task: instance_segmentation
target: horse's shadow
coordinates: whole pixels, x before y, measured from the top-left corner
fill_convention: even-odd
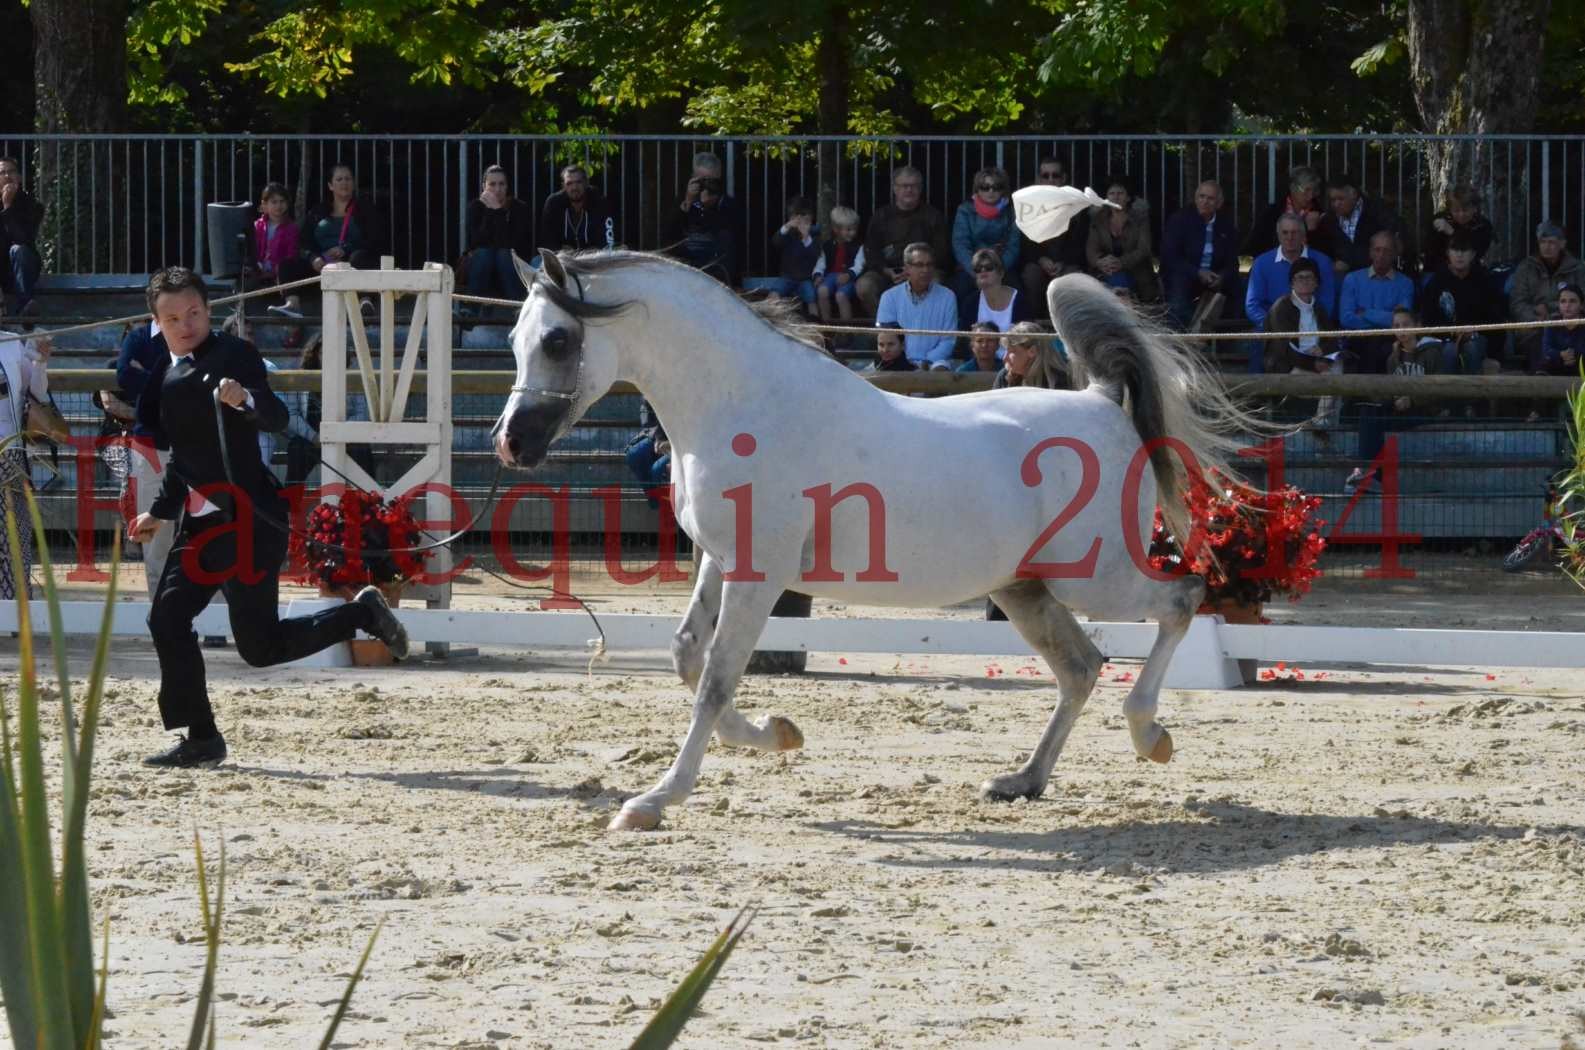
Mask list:
[[[584,796],[576,786],[555,786],[542,784],[524,777],[519,769],[509,766],[467,770],[436,770],[405,772],[353,772],[341,774],[328,774],[254,766],[229,766],[229,771],[281,780],[327,783],[347,779],[378,781],[409,790],[447,790],[526,800],[571,798],[581,800]]]
[[[1585,827],[1480,824],[1407,816],[1289,814],[1238,803],[1201,803],[1193,812],[1202,819],[1126,820],[1059,827],[1043,831],[972,830],[936,832],[908,828],[894,829],[869,821],[826,821],[807,825],[817,830],[915,850],[911,856],[901,852],[881,858],[879,864],[912,869],[1013,870],[1044,872],[1091,871],[1129,862],[1174,873],[1205,874],[1275,865],[1291,857],[1395,845],[1447,844],[1520,839],[1534,826],[1538,834],[1585,834]]]

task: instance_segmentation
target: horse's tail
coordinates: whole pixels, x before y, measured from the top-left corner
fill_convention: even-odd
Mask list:
[[[1095,387],[1129,412],[1141,440],[1151,447],[1151,462],[1158,486],[1160,505],[1169,528],[1179,537],[1189,536],[1188,496],[1192,471],[1217,485],[1213,472],[1230,473],[1230,461],[1251,435],[1263,436],[1277,431],[1231,400],[1221,382],[1177,336],[1143,316],[1092,277],[1075,274],[1051,281],[1047,297],[1053,323],[1070,356],[1074,388]]]

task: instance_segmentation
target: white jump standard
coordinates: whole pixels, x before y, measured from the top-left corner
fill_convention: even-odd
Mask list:
[[[615,381],[630,381],[653,403],[673,442],[674,505],[679,523],[704,553],[691,604],[672,641],[674,668],[696,694],[690,727],[675,761],[655,786],[625,803],[612,828],[649,829],[692,791],[712,732],[725,744],[780,750],[802,746],[802,735],[788,719],[774,715],[752,724],[732,706],[735,690],[776,599],[785,590],[876,605],[933,608],[991,594],[1057,677],[1061,698],[1034,753],[1021,769],[987,780],[982,793],[997,798],[1038,797],[1104,662],[1069,609],[1102,619],[1157,621],[1157,638],[1123,709],[1137,753],[1162,763],[1172,758],[1173,740],[1155,718],[1162,676],[1204,593],[1199,577],[1164,578],[1145,562],[1159,490],[1164,513],[1187,536],[1186,471],[1224,468],[1240,434],[1260,428],[1174,340],[1144,322],[1088,276],[1053,281],[1047,297],[1056,329],[1089,387],[1081,391],[1014,389],[930,400],[895,396],[877,389],[698,271],[658,256],[627,252],[562,257],[546,252],[541,272],[518,266],[529,293],[513,330],[516,382],[496,429],[495,451],[506,464],[533,469]]]

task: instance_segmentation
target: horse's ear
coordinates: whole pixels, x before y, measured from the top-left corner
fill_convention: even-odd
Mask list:
[[[564,266],[556,253],[548,249],[541,248],[540,253],[542,271],[558,287],[565,290],[567,285],[567,276]]]
[[[513,266],[525,290],[532,288],[535,278],[535,270],[513,250],[512,255]]]

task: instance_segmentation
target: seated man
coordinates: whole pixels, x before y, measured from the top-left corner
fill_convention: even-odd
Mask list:
[[[1557,314],[1558,290],[1564,284],[1585,285],[1585,269],[1578,258],[1568,252],[1563,229],[1556,222],[1544,221],[1536,227],[1537,251],[1518,264],[1514,270],[1508,306],[1511,320],[1521,322],[1552,319]],[[1540,352],[1543,330],[1530,329],[1514,332],[1514,356],[1527,364]]]
[[[949,289],[937,281],[936,260],[930,246],[922,241],[906,246],[902,257],[907,280],[888,289],[881,295],[876,316],[877,327],[895,326],[901,328],[955,332],[958,319],[957,298]],[[907,335],[905,339],[906,357],[919,368],[949,370],[955,341],[952,336]]]
[[[0,249],[4,250],[5,259],[0,260],[0,286],[17,296],[11,313],[15,316],[24,316],[36,312],[33,302],[33,291],[43,265],[35,243],[44,215],[44,205],[22,188],[19,162],[11,157],[0,157]]]
[[[614,249],[618,243],[613,210],[608,201],[590,183],[588,174],[579,164],[565,166],[561,173],[562,189],[547,196],[542,209],[537,237],[539,246],[558,250]],[[537,266],[537,253],[524,254],[524,259],[533,258]]]
[[[1391,231],[1381,229],[1372,236],[1370,244],[1370,266],[1350,273],[1344,278],[1339,319],[1344,328],[1356,330],[1384,329],[1392,327],[1395,310],[1411,308],[1415,300],[1415,283],[1396,269],[1395,262],[1398,255],[1398,236]],[[1393,346],[1392,341],[1386,337],[1350,338],[1350,349],[1360,361],[1360,370],[1369,373],[1381,373]]]
[[[944,266],[950,258],[949,227],[942,213],[923,199],[923,175],[917,168],[905,166],[895,169],[892,178],[892,203],[878,209],[871,218],[864,242],[865,266],[857,285],[857,294],[867,313],[876,313],[881,294],[905,281],[904,253],[908,245],[918,242],[927,244],[938,267],[938,281],[945,278]]]
[[[1089,235],[1089,211],[1085,210],[1072,217],[1066,232],[1059,236],[1040,242],[1023,241],[1022,289],[1032,302],[1044,303],[1047,284],[1056,277],[1072,272],[1083,272],[1086,264],[1086,246]],[[1066,167],[1055,157],[1042,157],[1037,165],[1038,184],[1059,187],[1068,185]]]
[[[1306,259],[1316,264],[1319,276],[1317,297],[1330,315],[1335,298],[1331,260],[1326,255],[1307,246],[1307,235],[1304,220],[1294,214],[1284,214],[1275,222],[1278,247],[1255,258],[1249,274],[1245,296],[1245,314],[1256,327],[1272,330],[1265,322],[1273,304],[1290,293],[1289,269],[1297,260]],[[1264,371],[1264,343],[1252,340],[1248,369],[1255,373]]]
[[[693,178],[689,184],[688,195],[679,211],[673,213],[666,236],[668,241],[677,245],[674,253],[684,261],[710,274],[729,286],[734,286],[736,278],[735,263],[737,248],[735,237],[735,220],[723,203],[727,200],[721,180],[713,176]]]
[[[1188,329],[1197,304],[1203,306],[1202,315],[1214,320],[1220,318],[1221,308],[1227,299],[1238,299],[1239,260],[1237,231],[1231,216],[1221,214],[1223,195],[1219,182],[1207,179],[1196,188],[1193,206],[1182,209],[1169,218],[1163,230],[1160,264],[1169,314],[1179,329]]]
[[[1422,291],[1419,313],[1427,327],[1495,324],[1504,320],[1501,298],[1487,270],[1476,261],[1474,245],[1461,234],[1451,238],[1446,267],[1431,277]],[[1443,335],[1443,357],[1439,371],[1444,374],[1478,375],[1498,369],[1495,359],[1487,368],[1489,339],[1485,332],[1466,332]],[[1466,406],[1465,415],[1473,416],[1473,406]]]
[[[1332,257],[1334,270],[1339,281],[1348,273],[1364,269],[1372,264],[1370,248],[1371,240],[1378,232],[1387,231],[1402,235],[1402,220],[1383,203],[1362,193],[1358,179],[1348,173],[1333,178],[1327,192],[1328,210],[1321,220],[1316,239],[1316,244]]]
[[[660,494],[652,490],[670,486],[672,449],[663,425],[645,400],[640,407],[639,417],[641,428],[625,449],[625,460],[630,471],[644,488],[647,501],[652,509],[658,507]]]
[[[1429,405],[1406,396],[1396,396],[1386,403],[1366,402],[1359,405],[1359,455],[1362,465],[1354,469],[1344,482],[1350,488],[1373,484],[1377,470],[1370,465],[1382,451],[1388,431],[1406,429],[1427,413]],[[1387,361],[1388,375],[1403,376],[1436,374],[1442,359],[1442,341],[1432,335],[1416,336],[1403,332],[1395,336]],[[1412,329],[1420,326],[1419,319],[1411,309],[1401,306],[1393,311],[1390,326],[1395,329]]]
[[[959,365],[954,371],[961,373],[985,372],[993,375],[1000,370],[1003,350],[998,327],[993,322],[985,321],[972,323],[968,328],[972,334],[969,339],[971,356],[969,360]]]
[[[512,259],[513,253],[526,260],[538,258],[533,249],[531,224],[532,216],[528,206],[510,194],[505,169],[498,165],[492,165],[485,170],[480,196],[468,202],[465,218],[465,288],[469,294],[479,296],[497,295],[507,299],[522,299],[526,293]]]

